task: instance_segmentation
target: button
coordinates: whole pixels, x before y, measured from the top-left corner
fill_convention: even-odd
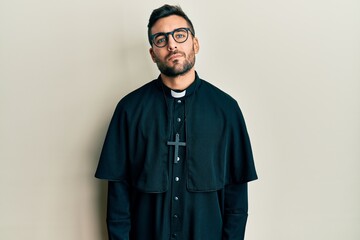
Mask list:
[[[177,103],[181,103],[182,101],[181,100],[177,100]]]
[[[181,122],[181,118],[177,118],[177,122]]]
[[[179,217],[177,216],[179,215],[175,214],[172,216],[177,219]]]
[[[177,157],[176,162],[177,164],[180,160],[180,157]]]
[[[179,177],[175,177],[175,181],[177,182],[181,179]]]
[[[180,198],[176,196],[174,197],[175,201],[178,201],[179,199]]]

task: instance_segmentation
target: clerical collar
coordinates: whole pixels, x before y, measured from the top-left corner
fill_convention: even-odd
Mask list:
[[[177,91],[171,90],[171,93],[172,97],[177,98],[181,98],[185,96],[186,94],[186,90],[180,91],[181,92]]]
[[[181,98],[186,97],[194,93],[199,86],[201,82],[201,81],[196,71],[195,74],[195,79],[191,85],[189,87],[182,91],[173,90],[169,88],[162,82],[161,77],[160,75],[158,78],[158,82],[159,86],[163,89],[165,94],[167,97],[176,98]]]

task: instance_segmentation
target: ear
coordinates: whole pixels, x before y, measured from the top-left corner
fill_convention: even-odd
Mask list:
[[[156,63],[156,59],[154,51],[152,47],[149,49],[149,52],[153,62]]]
[[[194,37],[193,40],[195,54],[197,54],[198,53],[200,48],[198,38],[196,37]]]

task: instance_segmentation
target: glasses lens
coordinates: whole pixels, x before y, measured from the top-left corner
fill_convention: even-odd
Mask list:
[[[185,29],[178,29],[174,31],[174,40],[179,43],[182,43],[186,41],[188,37],[188,31]]]
[[[165,34],[158,34],[154,37],[153,41],[155,45],[159,47],[163,47],[166,46],[167,42],[167,38]]]
[[[159,33],[155,35],[154,34],[153,43],[158,47],[165,47],[168,43],[168,35],[171,34],[176,42],[181,43],[185,42],[188,38],[189,31],[185,28],[178,28],[180,29],[176,29],[172,32],[166,33]]]

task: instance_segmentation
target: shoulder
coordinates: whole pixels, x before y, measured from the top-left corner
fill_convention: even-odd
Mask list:
[[[157,80],[153,80],[136,89],[129,93],[119,100],[115,108],[114,112],[114,116],[120,116],[124,117],[128,116],[129,117],[134,116],[134,114],[140,114],[143,109],[155,104],[153,99],[161,99],[161,95],[158,95],[161,93],[161,89],[157,83]]]
[[[209,82],[205,80],[201,79],[201,85],[199,91],[203,96],[201,97],[209,98],[210,102],[212,100],[217,103],[229,107],[231,106],[238,107],[238,104],[236,100],[231,96],[227,93],[222,90]]]
[[[147,101],[151,101],[148,99],[152,98],[156,98],[155,97],[157,93],[161,92],[157,83],[157,80],[155,79],[134,90],[123,97],[118,103],[117,108],[127,109],[131,109],[142,104],[143,103]]]
[[[202,96],[206,101],[205,105],[210,106],[220,111],[224,117],[225,115],[229,125],[234,126],[241,126],[246,129],[245,120],[241,108],[236,100],[231,96],[227,93],[210,83],[204,80],[203,79],[201,85],[202,91]]]
[[[154,93],[154,89],[158,88],[157,87],[157,83],[156,85],[157,80],[153,80],[136,89],[124,96],[120,101],[121,102],[125,103],[130,101],[130,102],[134,100],[139,99],[139,97],[146,95],[150,93]]]

